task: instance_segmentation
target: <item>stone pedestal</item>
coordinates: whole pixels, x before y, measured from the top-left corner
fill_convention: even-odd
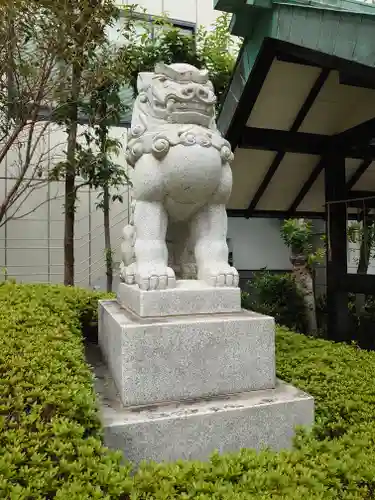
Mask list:
[[[107,446],[124,449],[125,456],[136,464],[144,459],[160,461],[182,458],[205,459],[216,449],[222,452],[248,447],[259,449],[265,447],[278,449],[290,446],[296,425],[310,425],[313,420],[313,401],[310,396],[277,380],[275,376],[275,327],[273,318],[242,310],[240,306],[240,292],[238,288],[211,288],[200,282],[180,281],[176,289],[157,291],[140,291],[137,286],[120,284],[117,301],[101,301],[99,313],[99,344],[118,392],[116,403],[108,406],[103,414]]]
[[[124,308],[132,312],[141,317],[148,318],[168,317],[197,314],[211,314],[241,312],[241,297],[239,288],[219,287],[213,288],[198,280],[179,280],[177,284],[176,288],[161,290],[141,290],[135,285],[128,285],[122,282],[118,288],[117,299],[119,304]]]

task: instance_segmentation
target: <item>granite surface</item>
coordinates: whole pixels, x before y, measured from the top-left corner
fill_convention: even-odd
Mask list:
[[[311,426],[314,416],[314,406],[313,399],[305,393],[278,380],[274,389],[246,392],[234,395],[229,394],[206,398],[198,398],[189,400],[159,404],[137,406],[126,408],[122,405],[113,380],[109,373],[98,346],[88,345],[86,351],[87,359],[92,366],[95,376],[95,388],[99,397],[101,416],[104,427],[106,445],[114,449],[122,449],[124,456],[136,466],[143,460],[164,461],[171,461],[179,459],[207,459],[214,450],[221,452],[236,451],[242,448],[253,448],[259,450],[268,447],[276,450],[290,448],[295,431],[295,426]]]
[[[273,388],[275,384],[275,331],[273,318],[248,311],[226,314],[214,314],[156,318],[141,318],[123,309],[114,300],[100,302],[99,319],[99,343],[119,391],[122,402],[125,406],[155,403],[165,401],[214,396],[218,394],[233,393]]]
[[[177,280],[176,287],[162,290],[142,290],[136,285],[130,285],[122,283],[118,286],[117,299],[120,305],[142,317],[154,317],[177,316],[195,314],[228,313],[237,312],[241,312],[241,293],[239,287],[211,287],[204,282],[197,280]]]

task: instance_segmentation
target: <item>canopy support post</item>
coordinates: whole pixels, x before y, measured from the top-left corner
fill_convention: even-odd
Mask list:
[[[327,330],[328,338],[337,341],[344,341],[350,338],[348,306],[348,294],[341,286],[347,273],[347,208],[346,203],[328,203],[344,199],[346,195],[346,187],[345,158],[341,157],[333,153],[326,157],[324,168],[325,182],[325,191],[327,231],[327,250],[326,254],[327,262],[326,268],[327,276],[327,310],[328,314],[327,325]]]

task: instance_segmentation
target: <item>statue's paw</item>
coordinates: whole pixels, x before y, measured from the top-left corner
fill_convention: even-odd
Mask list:
[[[162,265],[150,265],[138,265],[137,274],[136,272],[135,280],[141,290],[158,290],[170,288],[175,288],[176,282],[175,274],[172,268]]]
[[[123,265],[120,268],[120,279],[124,282],[129,285],[132,285],[136,283],[136,274],[135,265],[131,264],[127,266]]]
[[[237,270],[233,267],[228,264],[224,263],[225,264],[216,264],[210,265],[205,268],[199,272],[198,277],[199,279],[204,281],[211,286],[216,287],[238,287],[239,281],[239,276]]]

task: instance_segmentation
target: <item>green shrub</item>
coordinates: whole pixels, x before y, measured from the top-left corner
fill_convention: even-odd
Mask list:
[[[0,285],[0,499],[67,499],[72,500],[120,498],[120,493],[127,491],[129,480],[127,469],[120,466],[120,455],[108,452],[102,445],[101,438],[102,431],[97,412],[91,372],[85,362],[80,327],[80,316],[85,312],[86,318],[95,317],[98,296],[83,290],[58,286],[30,285],[17,285],[7,283]]]
[[[316,407],[316,423],[312,433],[299,432],[294,450],[277,453],[269,451],[258,453],[248,450],[222,456],[215,454],[209,463],[188,462],[166,465],[146,465],[135,477],[135,498],[155,500],[180,499],[264,500],[269,499],[302,500],[369,500],[375,497],[375,354],[342,344],[335,344],[322,340],[316,340],[279,328],[277,335],[277,373],[279,377],[307,391],[315,397]]]
[[[0,498],[19,500],[49,499],[68,500],[104,499],[131,500],[213,499],[228,500],[263,500],[274,499],[297,500],[370,500],[375,498],[375,354],[348,345],[313,339],[279,328],[277,334],[277,374],[281,378],[312,394],[316,403],[316,422],[312,432],[299,431],[293,450],[277,453],[266,450],[260,453],[249,450],[219,456],[215,453],[209,462],[184,462],[143,465],[131,479],[127,467],[120,467],[119,456],[109,452],[102,446],[100,425],[98,420],[90,372],[84,361],[80,320],[93,324],[96,313],[98,295],[78,289],[55,286],[21,286],[6,284],[0,287]]]
[[[242,306],[246,309],[251,310],[274,317],[277,324],[285,326],[297,332],[305,333],[307,325],[304,302],[301,294],[298,290],[293,276],[289,273],[277,274],[270,271],[260,271],[255,273],[252,279],[247,283],[246,290],[242,292]]]

